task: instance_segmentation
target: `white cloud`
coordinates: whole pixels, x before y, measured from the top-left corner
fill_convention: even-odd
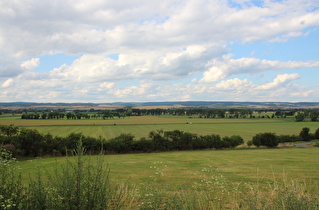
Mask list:
[[[21,68],[28,70],[32,70],[38,67],[40,63],[40,59],[38,58],[33,58],[30,60],[25,61],[21,64]]]
[[[292,97],[307,97],[299,93],[310,91],[294,85],[296,79],[301,78],[297,73],[283,74],[282,70],[319,67],[319,61],[284,61],[242,57],[236,54],[237,59],[229,55],[228,48],[232,43],[288,41],[297,37],[307,37],[311,32],[310,27],[319,27],[319,5],[318,1],[298,0],[274,1],[260,1],[261,7],[248,0],[233,0],[241,6],[232,5],[229,1],[211,0],[163,0],[159,1],[139,0],[121,1],[85,0],[25,1],[6,1],[0,1],[0,65],[1,93],[0,100],[26,100],[30,101],[55,99],[60,101],[67,100],[82,101],[93,100],[125,100],[129,101],[140,100],[179,100],[252,99],[272,96],[281,98],[285,91]],[[57,53],[76,54],[80,56],[71,65],[63,65],[46,73],[31,71],[40,66],[39,56]],[[278,71],[278,76],[273,81],[261,85],[249,80],[236,78],[239,74],[243,78],[247,75],[259,75],[270,71]],[[110,59],[109,54],[118,54],[118,59]],[[253,50],[251,56],[259,54]],[[127,80],[135,82],[126,84]]]
[[[110,82],[106,82],[102,83],[99,87],[105,89],[110,89],[114,88],[115,84],[116,83]]]
[[[7,79],[1,86],[3,88],[7,88],[11,86],[13,84],[14,80],[11,78]]]
[[[267,83],[258,87],[258,89],[262,89],[266,90],[267,89],[271,89],[278,88],[278,86],[281,86],[286,84],[296,79],[300,78],[300,75],[296,73],[294,74],[283,74],[279,75],[275,78],[273,82],[269,83]]]
[[[310,68],[315,67],[319,67],[319,61],[300,62],[296,61],[289,61],[285,62],[279,61],[261,60],[256,58],[247,58],[233,59],[229,56],[225,56],[221,59],[215,59],[211,61],[209,70],[204,72],[203,78],[199,81],[204,82],[215,82],[217,81],[233,75],[244,74],[257,74],[262,72],[280,70],[287,69]]]
[[[256,86],[251,83],[253,82],[246,80],[248,79],[241,80],[237,78],[232,79],[224,81],[219,82],[221,83],[216,84],[216,88],[220,89],[229,90],[247,89],[255,87]]]
[[[93,0],[89,2],[82,0],[57,0],[53,2],[47,1],[40,2],[35,0],[29,0],[28,2],[14,1],[1,1],[0,23],[2,46],[1,55],[22,56],[30,57],[37,55],[61,50],[67,53],[112,53],[119,50],[122,54],[127,50],[134,49],[138,51],[145,49],[154,49],[158,50],[171,47],[185,47],[185,45],[194,45],[206,43],[218,43],[236,40],[251,41],[269,39],[298,33],[307,27],[319,25],[319,14],[316,10],[308,12],[319,4],[303,0],[296,3],[292,0],[283,2],[265,2],[265,7],[245,7],[241,9],[229,7],[226,1],[210,0],[199,0],[175,1],[167,0],[157,1],[133,0],[122,2],[114,2]]]

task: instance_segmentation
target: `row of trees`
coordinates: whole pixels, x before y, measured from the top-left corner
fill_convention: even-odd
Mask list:
[[[272,118],[278,118],[295,117],[296,121],[302,121],[308,117],[311,121],[317,121],[319,116],[319,111],[315,109],[299,111],[289,110],[279,110],[275,111],[271,110],[263,110],[241,109],[233,109],[199,108],[191,108],[155,109],[138,109],[126,108],[128,109],[120,108],[122,109],[110,110],[105,110],[94,113],[77,111],[71,112],[60,112],[56,111],[40,113],[33,112],[31,113],[26,113],[21,116],[22,119],[90,119],[102,119],[123,118],[127,116],[142,116],[149,115],[158,116],[162,115],[183,116],[205,118]]]
[[[247,145],[251,146],[252,145],[259,147],[262,146],[270,147],[274,147],[278,146],[279,143],[291,142],[304,141],[308,141],[312,140],[319,139],[319,128],[317,129],[316,129],[315,133],[310,133],[310,129],[307,127],[303,127],[299,134],[300,135],[277,135],[274,133],[267,132],[263,133],[256,134],[252,139],[252,140],[247,142]]]
[[[70,150],[74,150],[81,139],[85,148],[92,153],[99,153],[102,149],[107,153],[123,153],[146,152],[166,151],[187,150],[219,149],[236,147],[244,143],[243,138],[238,135],[219,137],[221,136],[215,134],[207,135],[199,135],[178,130],[168,131],[159,130],[150,132],[148,138],[142,138],[136,141],[134,136],[130,134],[122,134],[107,141],[104,139],[85,136],[80,133],[72,133],[65,137],[53,136],[50,134],[40,134],[37,130],[29,129],[20,129],[15,126],[12,125],[8,126],[1,126],[0,145],[4,145],[12,150],[16,155],[23,156],[61,155],[65,154]],[[314,139],[319,139],[319,127],[312,135],[309,128],[305,127],[300,131],[299,136],[293,135],[277,135],[273,133],[258,133],[246,144],[258,146],[275,147],[280,143],[286,142],[307,141]]]
[[[296,121],[299,122],[304,121],[304,119],[309,118],[311,122],[312,120],[313,122],[318,120],[319,115],[319,111],[317,110],[307,110],[304,112],[298,112],[295,116]]]
[[[85,136],[80,133],[72,133],[65,137],[52,136],[51,134],[40,134],[37,130],[29,129],[20,129],[12,125],[8,126],[1,126],[0,144],[4,145],[12,150],[16,156],[40,156],[49,154],[50,155],[63,155],[67,153],[67,151],[75,149],[78,142],[81,140],[85,148],[92,153],[99,153],[102,149],[107,153],[124,153],[147,152],[182,150],[217,149],[228,148],[234,148],[244,143],[243,139],[240,136],[236,135],[229,137],[221,137],[215,134],[203,136],[199,136],[196,134],[178,130],[170,131],[165,131],[160,130],[150,132],[149,137],[136,140],[134,136],[130,134],[122,134],[107,141],[101,138],[96,138]]]

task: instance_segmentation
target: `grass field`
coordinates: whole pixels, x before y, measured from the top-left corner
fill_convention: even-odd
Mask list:
[[[110,165],[112,177],[122,182],[126,182],[141,183],[149,181],[157,177],[157,184],[172,184],[177,187],[191,187],[191,185],[203,178],[210,179],[212,175],[218,174],[223,176],[226,181],[234,183],[241,182],[266,182],[275,179],[280,179],[285,175],[289,178],[304,180],[308,178],[319,182],[319,162],[319,147],[311,148],[288,148],[266,149],[239,149],[217,150],[194,151],[141,154],[111,155],[106,155],[107,163]],[[26,179],[29,173],[32,177],[38,169],[51,168],[57,162],[63,162],[66,157],[39,158],[19,161],[20,170]]]
[[[14,125],[38,130],[42,133],[50,133],[55,136],[65,136],[72,132],[81,133],[88,136],[97,137],[101,136],[106,139],[112,138],[122,133],[131,133],[138,139],[142,137],[147,137],[150,131],[161,130],[168,131],[177,129],[199,134],[199,135],[218,134],[222,136],[239,135],[243,137],[245,141],[251,140],[252,136],[261,132],[273,132],[277,134],[294,134],[298,135],[300,131],[303,127],[310,127],[310,132],[314,132],[319,126],[319,122],[293,122],[292,119],[208,119],[177,117],[157,117],[153,116],[131,117],[123,119],[101,120],[23,120],[19,119],[19,116],[8,116],[6,117],[0,117],[0,125],[5,124],[5,125],[14,124]]]
[[[209,197],[216,207],[216,209],[233,208],[239,208],[238,204],[243,197],[247,196],[251,196],[249,202],[254,202],[255,199],[263,199],[266,201],[278,191],[277,187],[283,183],[285,187],[282,190],[287,193],[289,187],[289,193],[299,191],[293,199],[298,199],[300,195],[317,195],[319,187],[319,160],[318,156],[319,148],[291,148],[269,149],[244,149],[196,151],[142,154],[111,155],[104,156],[111,170],[111,180],[118,183],[122,183],[131,184],[135,186],[136,197],[141,203],[152,202],[162,196],[171,196],[175,194],[193,196],[197,200],[203,199]],[[60,157],[58,158],[42,158],[25,160],[21,160],[18,163],[24,182],[28,182],[29,177],[35,178],[37,171],[52,171],[56,163],[59,164],[65,161],[66,157]],[[89,156],[94,160],[97,156]]]
[[[278,192],[277,183],[284,183],[284,186],[292,186],[292,193],[298,184],[303,184],[302,193],[318,195],[319,185],[319,147],[310,148],[241,149],[170,152],[143,154],[105,155],[106,161],[109,165],[111,172],[111,178],[114,182],[134,184],[137,194],[139,204],[153,202],[152,199],[158,199],[161,192],[169,196],[178,193],[187,193],[196,197],[208,197],[215,202],[220,202],[220,209],[238,207],[238,200],[241,194],[251,195],[251,199],[255,199],[256,192],[260,193],[258,199],[271,197]],[[60,136],[65,136],[72,132],[81,133],[85,135],[96,137],[101,136],[107,139],[114,137],[122,133],[131,133],[138,138],[147,136],[150,131],[162,129],[166,131],[176,129],[204,135],[214,133],[222,136],[235,134],[241,136],[247,141],[256,134],[262,132],[273,132],[277,134],[298,134],[303,127],[309,127],[312,134],[319,126],[319,122],[293,122],[287,119],[202,119],[175,117],[155,117],[149,116],[110,120],[22,120],[17,116],[1,116],[0,125],[8,125],[13,124],[17,126],[36,129],[43,133],[49,133]],[[38,171],[52,172],[56,164],[64,163],[67,157],[45,157],[37,158],[20,159],[18,163],[24,184],[36,177]],[[84,156],[94,160],[97,156]],[[294,198],[299,198],[301,194],[299,194]]]

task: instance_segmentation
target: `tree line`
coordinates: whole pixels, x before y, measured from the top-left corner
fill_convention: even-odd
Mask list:
[[[318,121],[319,113],[319,109],[306,109],[301,111],[293,110],[276,110],[258,109],[254,110],[250,109],[238,109],[234,108],[228,109],[206,108],[181,108],[163,109],[159,108],[155,109],[146,109],[124,108],[120,108],[122,109],[94,111],[96,110],[82,111],[76,110],[71,112],[61,111],[54,111],[38,113],[39,112],[34,111],[30,113],[26,112],[21,115],[21,119],[71,119],[75,120],[82,119],[105,119],[124,118],[128,116],[145,116],[149,115],[156,116],[166,115],[175,116],[180,116],[204,118],[281,118],[294,117],[297,122],[301,122],[308,118],[311,121]]]
[[[114,138],[107,140],[101,137],[97,138],[86,136],[80,133],[70,133],[67,137],[52,136],[50,133],[42,134],[33,129],[19,128],[13,125],[7,126],[5,125],[0,127],[0,145],[9,149],[17,156],[32,156],[55,155],[64,155],[76,148],[77,143],[81,140],[87,151],[93,153],[98,153],[103,150],[106,153],[143,153],[169,151],[194,150],[217,149],[234,148],[245,143],[243,139],[240,135],[226,136],[222,137],[216,134],[204,135],[198,135],[194,133],[186,132],[179,130],[167,131],[159,130],[150,132],[147,138],[143,137],[138,140],[131,134],[121,134]],[[307,141],[314,139],[319,139],[319,127],[313,135],[308,128],[303,128],[298,136],[294,135],[277,135],[273,133],[261,133],[257,134],[248,142],[248,146],[254,145],[257,146],[275,147],[280,143],[286,142]]]
[[[69,151],[73,151],[76,147],[77,143],[81,140],[86,150],[92,153],[98,153],[103,150],[107,153],[130,153],[153,152],[180,150],[214,149],[233,148],[244,143],[243,138],[237,135],[229,137],[221,137],[215,134],[203,136],[199,136],[196,134],[178,130],[170,131],[165,131],[159,130],[150,132],[148,138],[142,138],[138,140],[131,134],[121,134],[114,138],[108,140],[86,136],[80,133],[71,133],[65,137],[53,136],[50,134],[40,134],[37,130],[24,128],[20,129],[15,126],[12,125],[8,126],[1,126],[0,145],[5,145],[6,148],[10,148],[15,155],[20,156],[32,156],[55,155],[64,155]]]

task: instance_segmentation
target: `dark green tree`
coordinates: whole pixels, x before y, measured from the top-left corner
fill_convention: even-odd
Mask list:
[[[317,121],[319,115],[319,111],[311,111],[309,115],[311,121]]]
[[[299,113],[295,116],[296,122],[302,122],[305,118],[305,117],[304,113]]]
[[[310,139],[310,134],[309,136],[310,129],[307,127],[306,127],[302,128],[302,129],[299,134],[299,135],[302,139],[304,141],[309,141]]]
[[[258,147],[261,146],[271,147],[275,147],[278,146],[278,141],[277,136],[273,133],[265,132],[267,133],[260,133],[255,135],[252,140],[252,144]]]
[[[18,127],[13,125],[12,123],[11,125],[7,126],[8,125],[4,125],[0,126],[0,131],[8,137],[12,137],[14,135],[18,134],[19,130],[19,128]]]

